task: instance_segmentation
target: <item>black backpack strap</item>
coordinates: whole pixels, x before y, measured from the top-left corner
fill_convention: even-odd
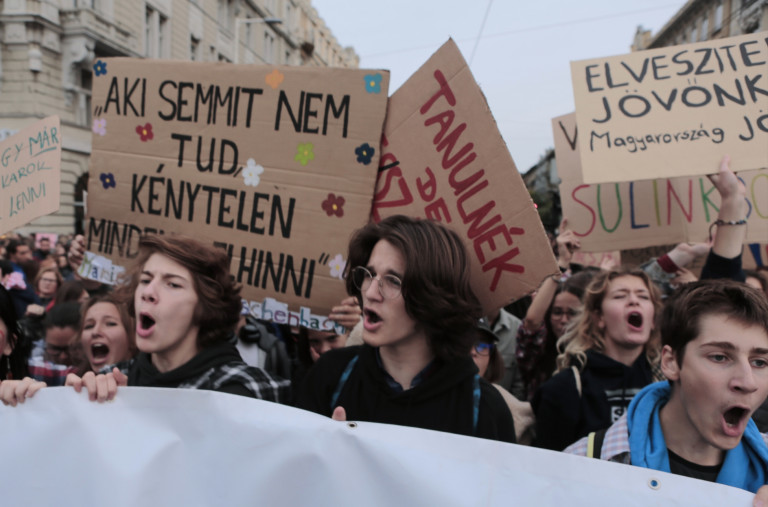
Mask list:
[[[600,459],[601,457],[601,452],[603,443],[607,432],[607,428],[596,431],[589,433],[588,438],[587,454],[585,456]]]

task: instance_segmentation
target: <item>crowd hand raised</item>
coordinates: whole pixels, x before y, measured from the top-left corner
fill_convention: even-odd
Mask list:
[[[68,261],[72,269],[77,272],[84,259],[85,251],[85,243],[83,235],[76,235],[72,241],[67,256]]]
[[[696,275],[689,270],[685,268],[680,268],[676,273],[676,275],[670,282],[672,285],[677,286],[697,281],[698,279]]]
[[[605,255],[601,261],[600,265],[600,269],[604,271],[609,271],[619,268],[616,259],[611,255]]]
[[[571,261],[574,251],[580,248],[580,242],[574,232],[566,228],[568,223],[567,218],[563,218],[559,228],[560,234],[557,236],[556,241],[558,248],[558,262],[560,266],[567,267]]]
[[[730,168],[730,157],[726,154],[721,161],[719,172],[716,174],[708,175],[708,177],[715,187],[720,195],[722,200],[737,199],[743,201],[746,194],[746,189],[744,184],[735,174]]]
[[[45,382],[37,381],[29,377],[19,380],[7,380],[0,382],[0,400],[5,405],[10,405],[15,407],[18,403],[24,403],[25,399],[33,397],[35,393],[46,386]]]
[[[69,374],[66,379],[65,385],[74,387],[75,391],[80,393],[84,386],[88,393],[90,401],[99,401],[97,402],[111,401],[115,397],[118,386],[127,386],[127,376],[122,373],[118,368],[114,368],[112,372],[105,374],[95,374],[92,372],[87,372],[81,377],[74,374]]]
[[[351,330],[360,320],[362,312],[355,297],[347,297],[341,301],[340,305],[333,307],[331,313],[329,314],[329,318],[346,329]]]
[[[681,243],[677,245],[667,254],[672,261],[679,267],[682,268],[688,265],[695,259],[708,254],[712,245],[708,242],[703,242],[699,243]]]

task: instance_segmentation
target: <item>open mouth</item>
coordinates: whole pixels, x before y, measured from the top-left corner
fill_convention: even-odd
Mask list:
[[[109,348],[106,344],[100,343],[95,343],[91,345],[91,354],[94,359],[102,359],[109,355]]]
[[[747,409],[740,407],[733,407],[724,412],[724,417],[726,424],[730,427],[734,427],[738,426],[745,416],[747,415],[748,411]]]
[[[380,316],[375,312],[367,309],[363,311],[366,317],[366,320],[371,323],[374,324],[381,321],[382,320]]]
[[[631,312],[628,317],[628,321],[629,325],[638,328],[642,327],[643,321],[643,315],[638,312]]]
[[[150,329],[155,324],[155,320],[153,318],[146,314],[141,314],[139,320],[139,324],[141,328],[141,329],[146,330]]]

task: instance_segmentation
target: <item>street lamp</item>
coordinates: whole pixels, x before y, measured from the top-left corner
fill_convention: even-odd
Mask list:
[[[235,27],[234,38],[235,48],[234,63],[239,63],[239,44],[240,46],[239,38],[240,24],[264,23],[270,25],[279,24],[283,23],[281,19],[272,17],[260,18],[235,18]]]

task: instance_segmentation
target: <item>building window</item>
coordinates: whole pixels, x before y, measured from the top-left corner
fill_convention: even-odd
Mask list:
[[[145,56],[151,58],[164,58],[168,56],[168,48],[169,44],[168,35],[168,18],[152,7],[147,5],[145,11]]]
[[[234,27],[234,0],[219,0],[218,9],[218,21],[220,26],[229,30],[232,31]]]
[[[264,35],[264,39],[263,58],[264,62],[270,64],[274,63],[274,36],[267,31],[265,31]]]
[[[723,15],[723,6],[721,2],[715,8],[714,18],[714,22],[713,31],[716,33],[722,29]]]
[[[709,38],[709,20],[707,16],[705,15],[704,19],[702,20],[701,31],[701,40],[708,40]]]
[[[190,42],[190,61],[200,61],[200,41],[194,37],[191,37]]]

